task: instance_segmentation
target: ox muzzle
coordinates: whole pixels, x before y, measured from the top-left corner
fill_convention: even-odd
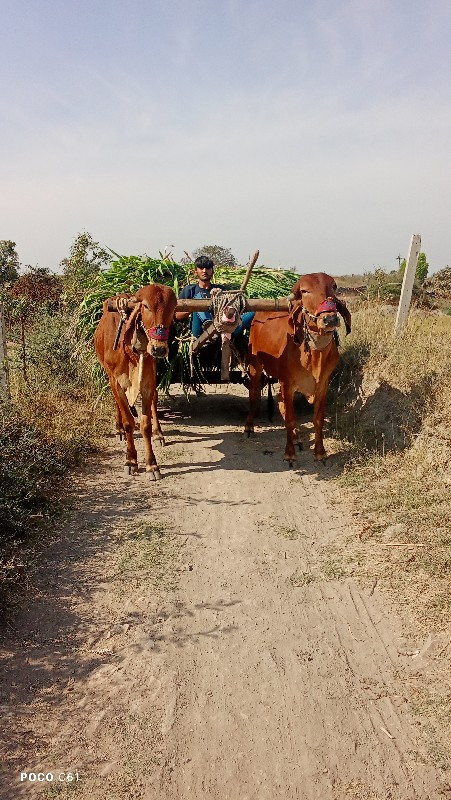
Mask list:
[[[144,330],[148,340],[147,351],[150,355],[156,358],[167,358],[169,350],[168,344],[169,332],[169,328],[162,325],[157,325],[150,328],[147,328],[143,325]]]
[[[340,326],[340,321],[336,304],[333,298],[328,298],[321,303],[316,312],[317,325],[319,329],[328,330],[332,330]]]

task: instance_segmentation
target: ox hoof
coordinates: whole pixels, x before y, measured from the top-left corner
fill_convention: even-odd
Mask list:
[[[138,466],[135,464],[126,464],[124,467],[124,475],[127,476],[133,475],[138,473]]]
[[[146,474],[149,480],[154,481],[160,480],[162,476],[160,471],[159,468],[151,468],[146,470]]]
[[[303,449],[303,445],[302,442],[298,441],[300,442],[297,442],[297,446],[300,452],[301,451],[302,453]]]
[[[161,447],[165,447],[166,441],[165,443],[165,438],[163,436],[159,436],[161,437],[158,437],[158,441]]]
[[[315,454],[314,459],[316,461],[320,461],[324,464],[326,464],[327,459],[327,455],[326,452],[321,453]]]
[[[248,439],[255,436],[255,434],[254,430],[250,429],[246,430],[244,431],[246,432],[244,432]]]
[[[286,455],[285,454],[284,459],[287,463],[290,469],[291,469],[297,466],[297,460],[295,455],[291,456]]]
[[[116,434],[119,440],[119,442],[122,442],[123,436],[124,435],[125,435],[123,431],[117,431]]]

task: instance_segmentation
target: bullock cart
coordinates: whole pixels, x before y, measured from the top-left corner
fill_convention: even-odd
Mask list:
[[[294,391],[301,392],[314,406],[315,458],[322,461],[326,456],[322,440],[322,431],[327,387],[332,370],[339,360],[337,328],[340,314],[345,322],[346,332],[350,331],[350,316],[345,305],[336,295],[337,289],[334,279],[324,273],[314,273],[300,277],[291,272],[260,269],[249,275],[250,269],[217,269],[215,279],[228,287],[210,299],[176,300],[181,286],[190,283],[193,265],[178,265],[170,259],[155,260],[135,257],[119,257],[111,269],[100,275],[81,309],[80,326],[88,338],[97,326],[106,297],[121,294],[123,322],[133,316],[134,296],[154,284],[172,289],[173,307],[185,313],[213,309],[214,321],[194,343],[186,329],[178,323],[168,331],[167,348],[156,347],[155,352],[164,350],[165,360],[161,358],[155,377],[155,386],[166,391],[172,383],[181,383],[187,389],[202,390],[203,384],[224,382],[245,383],[250,389],[250,411],[244,427],[249,436],[253,433],[253,418],[261,391],[263,381],[280,383],[279,407],[285,420],[287,435],[285,458],[291,465],[295,459],[294,445],[299,444],[299,435],[292,408]],[[232,348],[227,334],[234,328],[241,313],[248,310],[257,312],[251,329],[248,348],[246,338]],[[114,323],[118,328],[111,338],[112,350],[120,344],[120,321],[117,310]],[[149,406],[147,417],[152,416],[152,436],[162,437],[157,418]],[[150,454],[148,468],[155,472],[155,465]],[[151,404],[156,413],[156,389]],[[133,361],[133,340],[128,351]],[[141,380],[138,367],[136,387]],[[130,324],[126,328],[131,336]],[[129,377],[121,379],[127,384]],[[135,330],[138,340],[141,333]],[[115,312],[114,301],[110,304]]]
[[[134,399],[141,385],[145,386],[146,412],[141,419],[141,429],[146,442],[146,470],[154,480],[160,477],[151,442],[153,438],[163,439],[156,412],[157,389],[166,391],[172,383],[180,383],[187,389],[201,390],[205,383],[221,381],[221,368],[224,380],[224,355],[222,351],[222,333],[217,337],[206,335],[206,347],[192,342],[189,333],[180,322],[169,328],[165,319],[146,324],[144,318],[155,299],[153,295],[145,296],[151,287],[170,290],[174,300],[170,301],[172,317],[180,289],[192,280],[193,264],[177,264],[171,258],[151,259],[144,257],[130,257],[118,256],[109,269],[95,277],[92,289],[79,309],[79,331],[88,340],[96,335],[96,352],[110,382],[117,408],[116,428],[119,434],[125,437],[127,444],[126,471],[132,473],[138,471],[133,436],[136,424],[134,418]],[[246,294],[260,295],[262,307],[274,309],[280,302],[277,298],[288,295],[297,275],[286,271],[261,268],[250,274],[250,268],[226,268],[218,267],[214,278],[233,292],[244,310],[257,308]],[[231,382],[244,382],[247,339],[243,338],[237,349],[230,348],[228,355],[232,360],[230,372],[227,376]],[[183,301],[177,306],[182,310],[206,310],[214,301]],[[93,364],[93,370],[104,387],[104,378]],[[158,341],[161,334],[169,336],[164,343]],[[161,308],[169,309],[166,297]],[[145,355],[146,350],[153,357],[149,360]],[[249,283],[243,287],[246,277]],[[227,316],[228,302],[224,310]],[[163,330],[158,330],[160,322]]]
[[[249,311],[289,311],[293,296],[277,298],[246,298],[242,290],[217,291],[212,299],[177,300],[176,311],[188,312],[204,311],[213,312],[213,319],[198,339],[191,335],[187,326],[179,323],[169,333],[169,349],[166,361],[157,368],[159,389],[166,389],[173,384],[181,384],[187,392],[190,389],[201,391],[204,384],[230,383],[237,384],[246,383],[247,369],[247,354],[249,331],[244,331],[235,342],[231,342],[231,334],[240,323],[240,316],[237,309],[242,313]],[[121,311],[122,315],[118,321],[113,348],[117,349],[123,325],[136,306],[136,297],[126,298],[122,297],[109,299],[107,305],[109,313]]]

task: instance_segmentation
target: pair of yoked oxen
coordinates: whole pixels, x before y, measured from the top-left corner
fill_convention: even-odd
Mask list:
[[[244,429],[248,436],[254,431],[254,417],[260,397],[262,372],[280,383],[278,402],[286,427],[285,459],[292,466],[296,459],[295,446],[301,447],[298,427],[294,411],[294,395],[296,391],[303,393],[314,406],[314,423],[315,433],[314,458],[323,461],[326,457],[323,441],[323,428],[327,389],[331,374],[339,360],[336,330],[340,324],[338,314],[343,317],[347,334],[351,329],[351,316],[345,304],[336,297],[336,283],[332,277],[324,273],[314,273],[301,276],[293,288],[286,311],[257,311],[251,326],[248,355],[249,389],[250,405]],[[95,334],[96,353],[108,376],[117,407],[116,426],[118,433],[126,438],[126,471],[131,474],[138,471],[137,454],[134,442],[134,404],[138,395],[142,398],[141,432],[144,440],[146,472],[153,481],[161,477],[152,446],[152,437],[165,444],[157,413],[156,358],[167,357],[169,331],[178,302],[175,293],[167,286],[154,284],[140,288],[133,297],[122,295],[115,300],[123,312],[111,311],[111,300],[104,303],[103,313]],[[125,312],[126,307],[132,310],[128,317]]]

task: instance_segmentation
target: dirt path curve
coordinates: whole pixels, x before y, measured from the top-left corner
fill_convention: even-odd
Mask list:
[[[289,471],[282,462],[283,436],[280,428],[263,427],[257,439],[243,439],[241,428],[245,399],[213,394],[187,403],[179,399],[165,415],[168,446],[159,452],[165,481],[149,485],[143,473],[133,479],[122,477],[122,451],[112,438],[103,462],[79,477],[76,487],[78,513],[49,549],[35,579],[38,593],[29,609],[16,619],[7,636],[3,675],[2,709],[7,731],[4,797],[23,798],[42,791],[48,797],[249,800],[420,800],[441,799],[442,776],[429,762],[407,704],[410,659],[404,658],[400,627],[384,607],[382,597],[344,575],[337,547],[352,527],[331,480],[334,464],[316,466],[308,449],[300,455],[298,471]],[[78,772],[79,780],[40,785],[20,781],[20,771]]]

